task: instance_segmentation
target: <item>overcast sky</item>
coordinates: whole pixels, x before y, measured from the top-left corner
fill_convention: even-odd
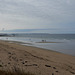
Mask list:
[[[57,33],[59,32],[64,33],[62,32],[67,33],[75,33],[75,0],[0,0],[0,29],[1,31],[4,27],[5,30],[16,29],[47,29],[49,30],[50,28],[51,32],[57,32]]]

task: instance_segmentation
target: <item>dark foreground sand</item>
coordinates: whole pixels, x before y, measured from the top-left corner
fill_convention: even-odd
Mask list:
[[[52,51],[39,48],[34,47],[24,46],[14,43],[9,43],[4,41],[0,41],[0,69],[3,70],[7,70],[11,69],[9,70],[15,69],[15,67],[22,69],[26,72],[28,72],[28,71],[37,75],[75,75],[75,57],[73,56],[68,55]]]

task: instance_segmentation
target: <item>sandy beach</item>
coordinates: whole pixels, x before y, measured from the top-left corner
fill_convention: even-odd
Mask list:
[[[36,75],[75,75],[75,56],[68,55],[57,52],[50,50],[43,49],[41,48],[26,46],[21,45],[17,43],[11,43],[4,41],[0,41],[0,69],[2,70],[6,70],[10,69],[11,70],[15,68],[13,67],[19,68],[27,72],[30,72]]]

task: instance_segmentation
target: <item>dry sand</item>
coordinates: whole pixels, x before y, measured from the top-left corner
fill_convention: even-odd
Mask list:
[[[11,43],[3,41],[0,41],[0,69],[4,70],[13,69],[16,67],[17,67],[24,70],[24,71],[28,72],[28,71],[37,75],[75,75],[75,56],[72,56],[64,54],[49,50],[39,48],[27,46],[23,46],[15,43]]]

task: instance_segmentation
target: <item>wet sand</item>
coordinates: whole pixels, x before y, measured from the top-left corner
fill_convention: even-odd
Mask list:
[[[17,43],[12,43],[14,42],[10,43],[5,41],[0,41],[0,69],[3,70],[7,70],[11,69],[11,70],[15,68],[16,67],[22,69],[27,72],[28,72],[28,71],[37,75],[75,75],[75,56],[68,55],[57,52],[50,50],[40,48],[27,46],[24,46]]]
[[[61,42],[35,42],[38,43],[63,43]]]

